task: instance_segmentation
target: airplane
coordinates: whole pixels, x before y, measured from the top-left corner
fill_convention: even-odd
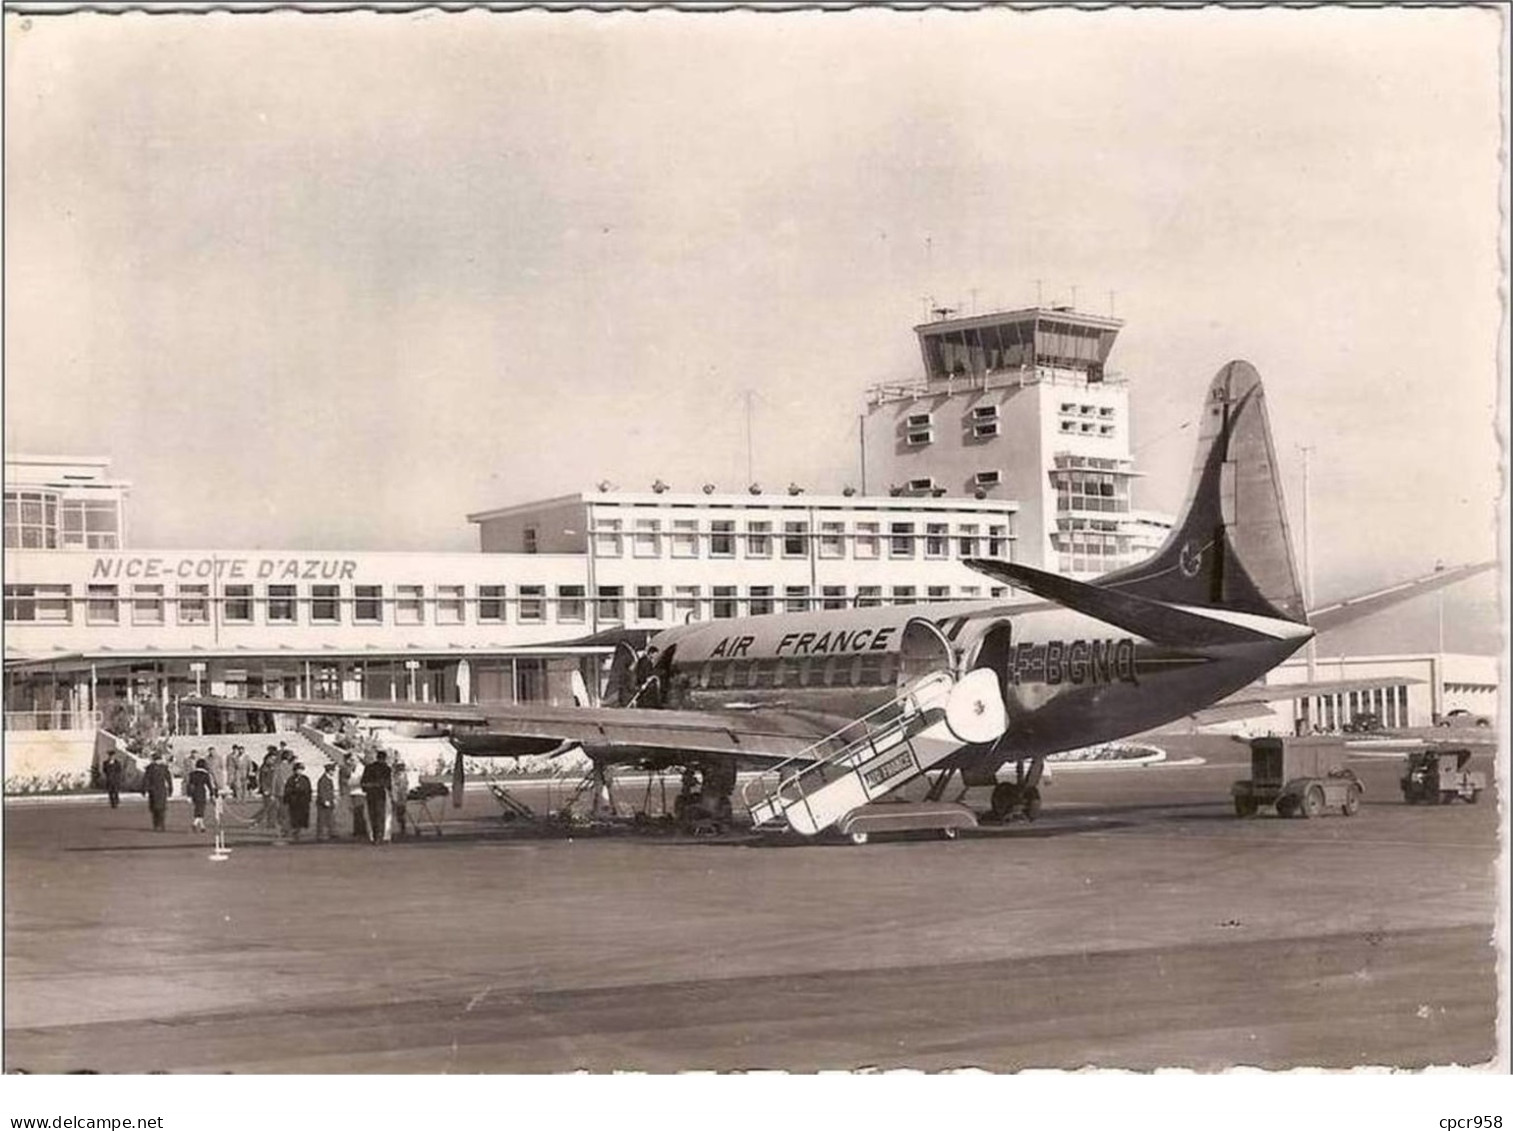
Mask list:
[[[602,781],[610,767],[684,768],[682,814],[721,828],[731,820],[738,768],[771,770],[746,806],[754,823],[783,820],[798,832],[814,833],[911,780],[930,779],[929,799],[939,799],[954,776],[966,787],[991,786],[993,816],[1035,815],[1046,755],[1123,738],[1199,712],[1249,687],[1314,636],[1297,573],[1260,376],[1250,364],[1236,359],[1221,367],[1207,389],[1190,487],[1181,514],[1161,548],[1146,560],[1087,582],[998,559],[969,559],[965,565],[1033,599],[974,601],[787,613],[688,623],[653,632],[618,630],[571,642],[616,645],[608,683],[618,706],[418,703],[187,697],[185,705],[232,710],[420,722],[442,728],[457,749],[452,802],[461,805],[463,758],[522,756],[582,747]],[[1455,569],[1328,612],[1329,627],[1468,575]]]

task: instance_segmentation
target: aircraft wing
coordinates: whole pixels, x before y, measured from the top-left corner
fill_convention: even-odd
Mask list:
[[[432,704],[401,702],[238,698],[187,696],[183,705],[217,709],[430,723],[450,728],[452,741],[462,753],[475,757],[516,756],[547,753],[570,745],[579,745],[592,756],[609,761],[631,762],[683,754],[727,755],[755,765],[796,756],[830,731],[828,725],[774,712],[652,710],[605,707],[565,707],[531,704]]]
[[[1275,715],[1268,704],[1313,696],[1363,691],[1424,682],[1410,677],[1372,677],[1350,680],[1329,680],[1283,684],[1253,684],[1208,707],[1192,713],[1190,718],[1202,725]]]
[[[1498,563],[1491,561],[1444,569],[1379,590],[1353,597],[1308,611],[1309,624],[1319,633],[1338,628],[1407,600],[1444,587],[1495,568]]]

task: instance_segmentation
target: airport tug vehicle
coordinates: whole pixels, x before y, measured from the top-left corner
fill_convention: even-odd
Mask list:
[[[1266,737],[1251,740],[1251,778],[1233,783],[1232,793],[1236,815],[1243,817],[1254,816],[1261,806],[1274,806],[1278,816],[1313,818],[1335,809],[1349,817],[1358,812],[1365,789],[1354,772],[1344,765],[1345,750],[1339,739],[1303,737],[1295,738]]]
[[[1475,803],[1486,786],[1485,774],[1465,770],[1471,756],[1470,749],[1431,746],[1408,754],[1407,770],[1399,782],[1407,804],[1449,804],[1459,797],[1470,803]]]

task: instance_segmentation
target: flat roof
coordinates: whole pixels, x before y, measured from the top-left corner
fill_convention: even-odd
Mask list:
[[[498,518],[531,513],[566,504],[604,503],[627,506],[681,508],[733,508],[748,507],[775,509],[858,509],[1003,512],[1020,510],[1020,503],[1017,499],[988,498],[980,499],[968,496],[807,494],[729,492],[705,494],[701,492],[603,491],[594,490],[467,514],[467,521],[476,523]]]

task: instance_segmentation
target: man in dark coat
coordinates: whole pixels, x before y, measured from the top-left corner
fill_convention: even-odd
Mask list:
[[[392,773],[387,763],[385,751],[380,750],[366,766],[361,777],[361,786],[363,790],[367,808],[370,843],[382,843],[390,804],[390,793],[392,786]]]
[[[334,773],[335,764],[327,761],[316,784],[316,828],[315,837],[317,841],[335,839],[335,815],[337,800],[337,780]]]
[[[310,780],[304,771],[304,763],[294,762],[285,785],[282,799],[284,803],[287,823],[294,840],[300,840],[303,832],[309,828],[312,788]]]
[[[143,774],[142,791],[147,798],[152,818],[154,831],[165,831],[167,806],[173,787],[172,776],[160,753],[154,752]]]
[[[193,830],[199,832],[205,831],[204,819],[206,806],[209,800],[219,792],[213,776],[209,769],[205,758],[199,758],[186,779],[185,790],[193,805]]]
[[[124,764],[113,747],[108,752],[100,767],[101,776],[108,795],[111,808],[119,808],[119,796],[124,774]]]

